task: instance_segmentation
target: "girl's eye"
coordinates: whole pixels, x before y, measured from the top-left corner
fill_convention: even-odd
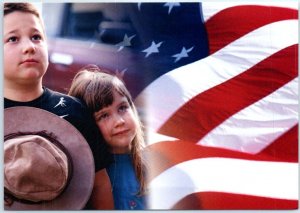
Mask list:
[[[37,41],[42,40],[42,36],[38,34],[34,35],[33,34],[32,39],[33,41]]]
[[[97,121],[101,121],[106,119],[110,116],[109,115],[108,113],[105,113],[101,114],[99,117],[98,115]]]
[[[128,105],[124,104],[125,105],[121,105],[119,108],[119,111],[122,112],[126,112],[129,107]]]
[[[6,41],[11,42],[13,43],[18,41],[18,38],[15,36],[11,36],[13,37],[7,38],[9,39]]]

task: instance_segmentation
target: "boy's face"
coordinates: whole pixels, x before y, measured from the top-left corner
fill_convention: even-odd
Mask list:
[[[3,44],[4,48],[4,82],[7,86],[12,84],[25,85],[29,85],[41,83],[41,78],[45,73],[48,66],[48,50],[42,25],[38,17],[30,13],[20,12],[12,12],[4,17],[4,40]]]

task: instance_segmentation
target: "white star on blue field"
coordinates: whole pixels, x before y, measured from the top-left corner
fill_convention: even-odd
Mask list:
[[[156,44],[154,41],[152,41],[151,46],[141,52],[146,52],[145,58],[146,58],[153,53],[158,53],[159,51],[159,49],[158,49],[161,45],[163,42],[160,42]]]
[[[194,47],[189,48],[188,50],[184,47],[183,47],[180,53],[174,55],[171,57],[175,57],[176,58],[174,62],[175,63],[181,59],[182,58],[190,56],[188,55],[189,51],[190,53]]]
[[[176,2],[172,2],[168,3],[165,3],[164,5],[165,7],[169,7],[168,14],[170,14],[172,9],[174,8],[172,7],[176,7],[180,6],[180,3]]]
[[[115,45],[119,47],[118,51],[121,51],[124,47],[131,46],[131,40],[137,35],[133,35],[129,37],[128,38],[127,34],[125,34],[123,39],[124,40],[119,43]]]

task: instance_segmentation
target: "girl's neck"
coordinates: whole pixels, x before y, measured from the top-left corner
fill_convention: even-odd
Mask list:
[[[109,151],[113,154],[130,154],[130,149],[129,148],[127,149],[121,148],[123,149],[117,148],[113,148]]]

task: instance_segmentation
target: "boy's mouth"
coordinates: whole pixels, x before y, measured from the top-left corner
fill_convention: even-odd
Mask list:
[[[28,63],[38,63],[38,61],[34,59],[27,59],[23,61],[22,60],[21,64]]]

